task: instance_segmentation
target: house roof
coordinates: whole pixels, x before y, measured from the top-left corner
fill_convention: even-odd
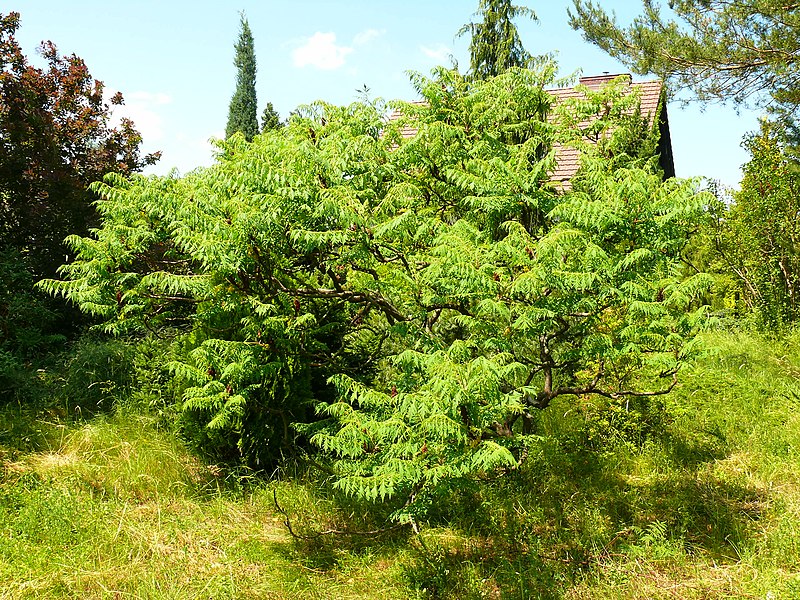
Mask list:
[[[656,125],[655,119],[659,113],[659,104],[662,98],[663,84],[658,80],[639,82],[632,82],[632,77],[628,74],[627,86],[632,90],[638,90],[640,97],[640,106],[641,114],[647,117],[651,127]],[[565,187],[578,170],[579,164],[579,150],[575,147],[556,144],[556,166],[551,175],[551,181]],[[573,87],[564,87],[545,90],[554,98],[556,103],[583,96],[583,92]],[[616,74],[606,74],[598,76],[582,77],[578,83],[591,89],[597,89],[622,75]],[[414,127],[404,126],[401,132],[402,137],[407,139],[415,136],[418,130]],[[399,110],[395,110],[389,117],[390,121],[398,120],[403,115]],[[666,130],[666,139],[661,142],[669,145],[668,129]],[[426,101],[413,101],[414,105],[425,105]],[[671,164],[671,149],[668,150]]]
[[[647,117],[650,127],[656,126],[655,120],[659,114],[659,104],[661,100],[663,88],[662,82],[658,80],[639,82],[632,82],[630,75],[624,75],[628,78],[626,84],[628,88],[639,92],[641,114]],[[579,165],[579,150],[575,147],[556,144],[556,167],[551,175],[551,181],[566,187],[569,181],[577,172]],[[593,90],[597,89],[622,75],[605,74],[600,76],[583,77],[579,80],[579,84]],[[583,97],[583,92],[571,86],[570,88],[558,88],[546,90],[558,102]]]

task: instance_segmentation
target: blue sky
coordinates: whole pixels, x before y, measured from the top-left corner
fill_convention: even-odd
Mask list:
[[[454,37],[460,26],[472,19],[478,0],[242,0],[237,4],[207,0],[74,1],[68,4],[51,0],[19,0],[2,12],[13,10],[22,13],[18,39],[29,57],[43,39],[53,40],[63,55],[75,53],[84,59],[94,77],[103,80],[110,91],[120,90],[126,98],[125,114],[133,119],[144,138],[146,151],[163,150],[163,160],[148,172],[165,173],[175,166],[182,174],[214,161],[209,138],[223,136],[229,102],[234,86],[233,46],[238,36],[239,10],[244,10],[254,35],[258,66],[257,87],[260,111],[269,100],[284,117],[298,105],[318,99],[340,104],[356,101],[358,89],[367,84],[373,97],[412,99],[416,98],[405,71],[416,70],[427,74],[436,64],[448,64],[451,54],[464,69],[468,64],[467,39]],[[678,101],[668,107],[677,174],[682,177],[707,176],[735,186],[748,155],[739,147],[743,135],[758,128],[757,113],[715,105],[682,107]],[[518,25],[525,47],[534,54],[554,53],[564,76],[580,70],[586,75],[624,72],[624,67],[585,41],[567,25],[567,0],[544,2],[517,0],[538,12],[539,24],[520,19]],[[636,1],[600,1],[603,6],[616,12],[622,22],[629,22],[641,7]]]

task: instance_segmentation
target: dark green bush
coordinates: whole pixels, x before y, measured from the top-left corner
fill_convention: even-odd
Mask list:
[[[56,332],[59,325],[59,315],[53,308],[53,301],[43,296],[34,289],[33,277],[26,266],[24,256],[13,250],[0,251],[0,349],[13,354],[23,360],[28,360],[38,355],[55,348],[64,341],[64,336]]]
[[[86,411],[90,414],[112,409],[115,403],[129,394],[134,382],[134,374],[132,362],[133,347],[120,340],[106,339],[89,333],[77,341],[67,356],[64,371],[64,381],[62,391],[67,402],[73,411],[80,413]]]

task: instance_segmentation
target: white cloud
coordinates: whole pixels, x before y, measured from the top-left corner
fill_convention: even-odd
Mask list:
[[[357,46],[364,45],[386,33],[386,29],[380,30],[370,28],[360,32],[355,35],[353,40],[353,44]]]
[[[112,106],[112,126],[117,126],[122,118],[127,118],[133,121],[135,127],[142,136],[143,141],[148,145],[164,139],[163,119],[159,108],[172,102],[172,98],[167,94],[160,92],[135,91],[124,95],[125,103],[119,106]],[[106,100],[108,103],[113,94],[108,92]]]
[[[294,66],[299,67],[312,66],[322,70],[334,70],[343,66],[347,55],[353,52],[353,47],[336,45],[336,34],[332,32],[317,32],[310,38],[306,39],[304,44],[292,52]]]
[[[420,50],[427,56],[435,60],[440,63],[444,63],[448,61],[452,53],[450,49],[443,44],[438,44],[434,47],[420,46]]]
[[[160,92],[155,93],[143,91],[137,91],[126,95],[125,96],[126,104],[137,103],[144,103],[154,105],[163,105],[171,103],[172,99],[168,94]]]

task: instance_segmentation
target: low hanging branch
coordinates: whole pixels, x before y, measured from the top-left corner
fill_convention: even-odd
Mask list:
[[[273,283],[283,292],[291,297],[303,297],[327,299],[336,299],[355,304],[365,304],[379,307],[384,313],[389,320],[391,325],[395,322],[404,321],[408,318],[404,315],[378,293],[371,293],[363,291],[355,291],[340,289],[315,288],[297,289],[288,288],[281,282],[277,278],[273,278]]]
[[[379,536],[405,527],[406,523],[398,523],[374,530],[362,531],[352,530],[328,529],[310,534],[298,534],[293,529],[289,515],[280,505],[277,498],[277,491],[273,488],[273,500],[275,508],[283,517],[283,523],[290,535],[295,539],[305,541],[313,540],[325,536],[350,536],[373,537]]]

